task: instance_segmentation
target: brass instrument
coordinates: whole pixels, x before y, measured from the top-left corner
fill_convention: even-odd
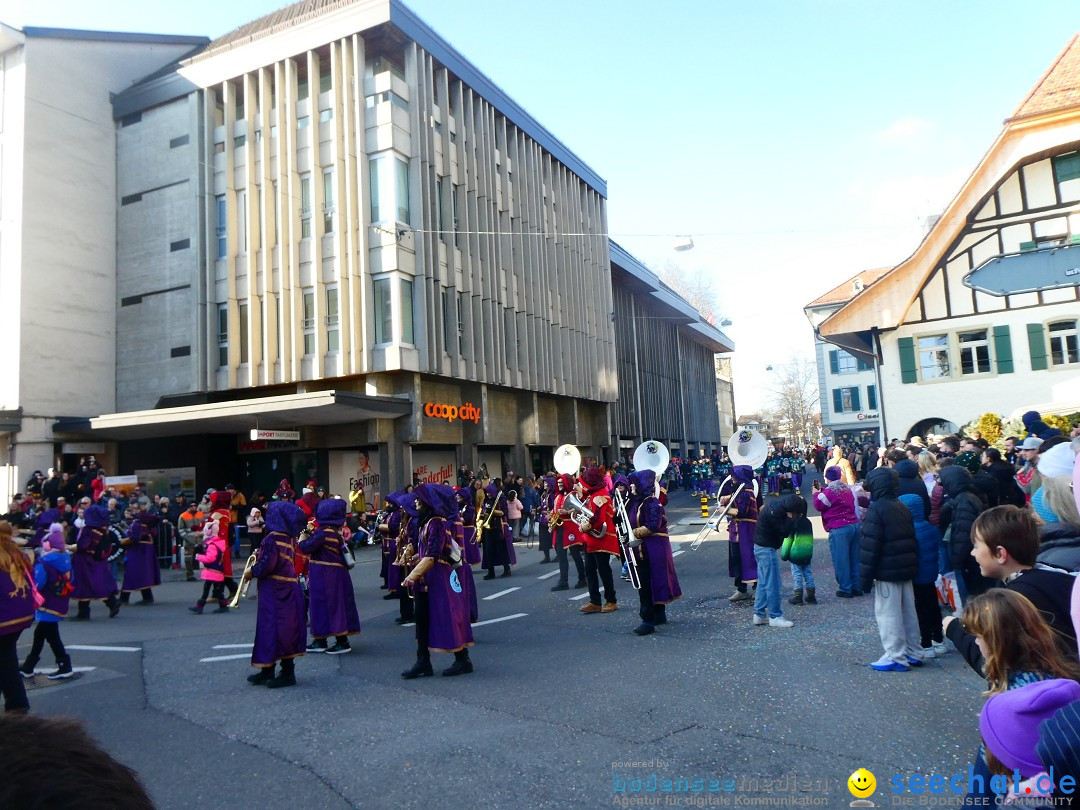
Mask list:
[[[248,558],[245,564],[241,577],[241,581],[228,605],[229,608],[237,608],[241,599],[245,598],[252,579],[251,572],[257,561],[257,553],[252,553]]]
[[[616,506],[616,528],[620,546],[626,563],[631,585],[636,590],[640,590],[641,583],[634,546],[639,545],[640,539],[634,544],[631,539],[632,533],[630,520],[625,507],[625,501],[617,488],[614,493],[614,498]]]
[[[566,496],[563,504],[563,508],[571,513],[569,518],[584,531],[594,537],[603,537],[605,533],[603,527],[596,529],[590,528],[594,513],[586,507],[586,505],[572,493]]]
[[[497,508],[500,500],[503,496],[503,492],[498,492],[485,518],[478,524],[482,530],[486,530],[490,529],[492,519]]]
[[[403,585],[404,580],[408,575],[412,567],[416,564],[417,558],[417,552],[415,547],[412,542],[405,542],[407,531],[407,518],[402,521],[402,527],[398,536],[397,548],[398,548],[393,564],[400,567],[402,571],[401,580],[402,584],[411,599],[415,598],[411,590]]]

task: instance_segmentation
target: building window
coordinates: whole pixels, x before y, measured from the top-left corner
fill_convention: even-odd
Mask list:
[[[238,249],[241,254],[246,254],[249,248],[248,241],[247,214],[247,190],[242,190],[237,192],[238,224]]]
[[[868,410],[872,411],[876,411],[878,407],[876,389],[876,385],[867,385]]]
[[[442,304],[442,316],[444,327],[444,351],[449,353],[456,337],[456,329],[457,319],[453,317],[452,308],[454,297],[449,288],[443,288],[441,292]]]
[[[238,307],[239,360],[241,364],[249,363],[248,317],[248,304],[245,302],[241,302]]]
[[[314,354],[315,348],[315,336],[314,332],[315,324],[315,296],[314,292],[303,292],[303,318],[302,323],[304,347],[304,355],[307,356]]]
[[[947,335],[933,335],[918,338],[919,365],[920,367],[921,379],[926,380],[951,377],[950,361]]]
[[[224,195],[219,195],[215,197],[216,209],[217,259],[224,259],[227,255],[227,214],[226,199]]]
[[[462,238],[460,214],[460,209],[463,203],[464,188],[462,184],[457,184],[453,186],[452,195],[452,203],[453,225],[455,246],[459,249],[463,246],[461,244]]]
[[[298,100],[306,100],[309,96],[309,90],[307,76],[305,75],[299,75],[297,81]]]
[[[857,372],[857,362],[855,357],[849,353],[843,350],[832,350],[830,353],[830,371],[834,374],[845,374]]]
[[[369,159],[369,187],[370,209],[370,222],[376,223],[381,221],[381,214],[379,188],[379,162],[376,158]]]
[[[1078,346],[1078,322],[1074,320],[1049,323],[1048,327],[1050,342],[1050,351],[1051,363],[1056,366],[1076,364],[1080,361],[1080,346]]]
[[[334,287],[326,287],[326,314],[327,336],[327,352],[337,352],[340,350],[339,319],[338,289]]]
[[[991,369],[988,336],[987,330],[977,330],[959,333],[958,337],[961,367],[961,374],[965,375],[989,373]]]
[[[460,355],[464,355],[465,351],[465,328],[464,323],[467,305],[466,298],[466,294],[459,292],[457,302],[457,320],[458,350]]]
[[[273,223],[275,239],[275,245],[280,244],[281,238],[281,229],[278,187],[277,182],[275,179],[272,183],[272,188],[271,192],[273,200]]]
[[[324,233],[332,233],[334,229],[334,173],[333,169],[328,169],[323,172],[323,201]]]
[[[228,367],[228,304],[219,304],[217,311],[217,333],[218,355],[218,367]]]
[[[401,337],[403,343],[410,344],[414,344],[413,313],[413,281],[404,279],[401,282],[401,298],[402,332]]]
[[[390,278],[376,279],[373,284],[375,343],[382,344],[392,342],[392,315]]]
[[[300,176],[300,207],[301,229],[301,238],[309,238],[311,235],[311,179],[310,174],[305,174]]]
[[[438,177],[436,183],[436,226],[439,231],[439,239],[445,239],[446,224],[444,205],[445,181],[445,177]]]
[[[304,116],[297,119],[297,126],[298,130],[301,130],[310,127],[310,116]]]
[[[859,392],[859,388],[857,387],[849,387],[833,389],[833,408],[836,413],[854,412],[860,410],[861,406]]]
[[[410,223],[409,185],[409,167],[407,162],[399,158],[395,158],[396,197],[397,215],[397,221],[404,223]]]
[[[330,122],[333,118],[333,109],[325,109],[320,111],[319,116],[319,121],[323,123]]]
[[[331,77],[331,64],[329,58],[324,58],[320,63],[320,93],[329,92],[332,84]]]

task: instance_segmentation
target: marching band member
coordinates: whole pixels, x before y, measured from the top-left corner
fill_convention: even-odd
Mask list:
[[[250,575],[258,580],[257,621],[251,664],[260,671],[248,677],[248,682],[276,688],[295,685],[294,658],[305,655],[306,623],[303,597],[293,563],[295,541],[307,521],[299,506],[285,501],[275,501],[268,504],[265,533]],[[275,666],[280,660],[282,672],[275,678]]]
[[[154,605],[152,587],[161,585],[161,570],[157,555],[155,536],[160,517],[148,512],[140,512],[129,526],[126,538],[121,544],[126,547],[126,559],[120,599],[123,604],[128,604],[132,592],[141,590],[141,605]]]
[[[503,568],[502,577],[511,577],[511,556],[512,542],[508,545],[506,537],[507,529],[505,518],[505,498],[497,484],[493,483],[484,487],[485,499],[482,511],[478,513],[482,518],[477,518],[486,526],[482,530],[482,540],[483,544],[482,565],[488,572],[482,579],[489,580],[495,578],[495,568],[500,564]]]
[[[480,547],[477,538],[477,530],[476,526],[477,510],[472,497],[472,491],[468,486],[458,490],[456,495],[463,532],[463,545],[462,549],[466,563],[470,566],[480,564],[482,557]]]
[[[729,541],[728,548],[729,576],[734,577],[735,592],[729,597],[729,601],[736,602],[752,598],[747,589],[748,584],[756,584],[758,576],[753,541],[759,506],[754,490],[755,472],[747,465],[732,466],[730,490],[720,495],[720,504],[726,507],[724,514],[729,515],[728,525]],[[729,498],[741,483],[745,486],[733,503]]]
[[[394,537],[394,555],[388,567],[388,584],[392,593],[399,602],[399,616],[394,623],[403,624],[414,621],[413,597],[401,584],[406,572],[398,562],[405,548],[411,543],[415,549],[416,537],[415,507],[410,501],[415,502],[411,485],[405,489],[397,491],[388,496],[388,500],[397,506],[398,510],[389,525]]]
[[[539,479],[539,506],[537,507],[539,514],[537,521],[539,526],[539,550],[545,555],[541,563],[546,564],[558,561],[549,555],[553,549],[553,539],[548,520],[548,515],[553,509],[554,491],[555,483],[554,478],[546,477]]]
[[[402,584],[415,590],[417,658],[412,668],[402,673],[402,677],[408,679],[433,675],[430,652],[454,652],[455,663],[442,672],[443,676],[455,676],[474,672],[468,649],[474,642],[467,614],[468,608],[459,577],[461,566],[460,549],[455,563],[452,521],[457,509],[453,488],[442,484],[421,484],[417,489],[415,503],[420,522],[417,550],[418,561]]]
[[[314,533],[298,542],[300,550],[309,556],[309,608],[312,642],[307,648],[307,652],[323,652],[334,655],[352,652],[347,636],[358,634],[361,628],[351,580],[342,549],[344,541],[341,531],[346,518],[346,502],[339,497],[320,501],[316,508],[318,527]],[[335,645],[328,648],[328,639],[331,635],[337,639]]]
[[[582,555],[583,538],[581,530],[570,518],[570,512],[564,508],[565,499],[574,487],[572,476],[561,473],[556,480],[557,491],[552,500],[553,508],[548,517],[549,528],[552,532],[560,574],[558,582],[551,590],[556,591],[569,590],[568,577],[569,570],[568,553],[573,556],[578,576],[575,589],[586,587],[585,567]]]
[[[400,519],[403,512],[395,501],[391,501],[389,494],[386,498],[382,523],[377,524],[375,528],[380,537],[381,553],[381,568],[380,575],[383,581],[382,589],[389,591],[383,596],[384,600],[396,599],[396,582],[391,590],[390,567],[396,557],[396,540],[397,532],[400,528]]]
[[[73,571],[72,575],[74,590],[72,597],[78,604],[76,621],[88,620],[90,616],[90,600],[103,600],[109,609],[109,618],[115,617],[121,609],[116,586],[107,557],[113,545],[108,532],[110,523],[108,509],[100,505],[93,505],[84,510],[85,525],[80,529],[74,546],[69,546],[68,550],[74,552],[72,563]]]
[[[473,564],[480,561],[480,551],[475,540],[475,512],[472,508],[467,488],[456,490],[455,501],[458,511],[453,517],[454,537],[462,551],[462,565],[458,568],[459,578],[468,601],[470,622],[478,622],[478,597],[472,569]]]
[[[580,609],[582,613],[609,613],[618,609],[610,562],[612,556],[617,558],[621,555],[614,525],[614,508],[613,501],[606,487],[602,471],[597,467],[591,467],[581,474],[579,481],[585,506],[594,515],[583,527],[582,533],[586,550],[585,569],[590,598]],[[600,581],[604,584],[604,605],[600,603]]]
[[[642,623],[633,631],[639,635],[653,634],[655,626],[667,622],[666,605],[680,598],[682,594],[674,566],[665,508],[654,494],[656,480],[655,471],[646,469],[635,472],[629,477],[633,498],[627,510],[633,530],[632,550],[638,560],[640,615]]]

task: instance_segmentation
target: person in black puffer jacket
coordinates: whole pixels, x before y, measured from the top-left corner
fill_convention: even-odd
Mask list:
[[[1017,485],[1014,476],[1015,471],[1011,464],[1002,459],[1001,453],[995,448],[991,447],[984,451],[985,467],[986,472],[998,482],[999,505],[1012,505],[1023,508],[1026,503],[1024,494]]]
[[[975,492],[983,502],[984,509],[992,508],[999,505],[999,485],[997,479],[992,476],[982,467],[980,459],[981,454],[970,451],[966,451],[959,454],[955,460],[955,464],[964,468],[971,474]]]
[[[947,535],[952,568],[956,573],[964,601],[993,587],[993,581],[980,574],[978,565],[971,555],[972,547],[971,528],[977,518],[985,509],[984,503],[977,493],[971,474],[961,466],[954,464],[940,470],[939,477],[946,498],[942,506],[939,528]]]
[[[912,514],[898,498],[899,477],[894,469],[884,467],[872,470],[867,476],[864,487],[869,493],[871,500],[861,526],[860,563],[860,580],[864,592],[873,587],[875,615],[884,652],[883,656],[869,666],[878,671],[906,671],[912,666],[922,666],[922,651],[919,626],[912,584],[919,568],[919,551]]]
[[[920,475],[917,463],[907,458],[895,462],[893,466],[899,477],[898,495],[912,494],[918,496],[923,503],[925,517],[930,514],[931,508],[930,497],[925,484]]]

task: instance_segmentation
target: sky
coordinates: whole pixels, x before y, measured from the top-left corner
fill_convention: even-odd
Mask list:
[[[607,181],[610,236],[658,272],[668,263],[707,274],[718,293],[720,316],[732,319],[736,407],[739,415],[767,407],[778,378],[765,368],[813,356],[813,334],[801,307],[862,269],[895,265],[912,254],[923,236],[925,219],[942,211],[998,135],[1003,124],[1080,27],[1080,4],[1073,0],[904,0],[760,0],[751,3],[732,0],[543,0],[405,0],[413,10]],[[182,3],[147,0],[3,0],[0,21],[10,24],[216,36],[287,4],[276,0],[186,0]],[[694,250],[674,253],[675,235],[692,235]]]

